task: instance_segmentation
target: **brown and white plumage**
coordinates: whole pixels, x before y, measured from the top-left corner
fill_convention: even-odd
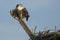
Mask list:
[[[27,22],[29,17],[27,9],[22,6],[22,4],[18,4],[16,7],[16,8],[18,12],[18,13],[23,14],[21,16],[22,18],[26,18]]]
[[[10,13],[13,18],[17,20],[19,19],[19,17],[15,9],[11,9],[13,10],[10,10]]]
[[[16,8],[11,10],[10,11],[10,12],[13,18],[14,16],[15,20],[16,18],[20,19],[21,17],[21,19],[26,18],[27,22],[29,17],[27,9],[22,6],[21,4],[17,4]]]

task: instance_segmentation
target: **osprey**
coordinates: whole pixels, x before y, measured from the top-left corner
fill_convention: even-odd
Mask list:
[[[10,12],[13,18],[14,17],[16,19],[21,19],[26,18],[26,20],[27,22],[29,17],[28,12],[26,8],[21,5],[23,4],[17,4],[16,8],[11,10],[10,11]]]

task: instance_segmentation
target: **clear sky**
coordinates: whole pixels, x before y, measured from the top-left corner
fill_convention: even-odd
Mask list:
[[[37,31],[41,30],[41,31],[45,30],[46,26],[48,30],[49,29],[55,30],[54,29],[55,24],[57,26],[57,30],[59,30],[60,28],[60,0],[0,0],[0,40],[28,40],[29,38],[25,31],[24,30],[19,23],[19,22],[12,18],[9,11],[11,10],[9,9],[14,9],[17,4],[19,3],[23,4],[24,7],[26,7],[29,13],[30,17],[28,22],[26,22],[25,18],[24,20],[28,26],[29,26],[29,27],[31,31],[33,27],[34,28],[37,24],[38,28],[37,26]]]

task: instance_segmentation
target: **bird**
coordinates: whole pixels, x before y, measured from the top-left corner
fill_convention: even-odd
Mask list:
[[[29,17],[30,17],[27,10],[24,6],[21,5],[23,4],[18,4],[17,3],[16,8],[18,14],[18,16],[19,14],[22,19],[25,18],[26,18],[26,20],[27,22]]]
[[[26,20],[27,22],[29,17],[30,17],[27,10],[24,6],[21,5],[23,4],[17,4],[15,9],[10,10],[10,13],[14,19],[18,19],[16,20],[26,18]]]

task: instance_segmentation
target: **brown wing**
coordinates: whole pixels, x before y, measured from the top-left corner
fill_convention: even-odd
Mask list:
[[[24,18],[25,16],[27,21],[29,17],[28,12],[26,8],[25,7],[22,11]]]
[[[10,13],[12,17],[13,15],[13,10],[10,10]]]
[[[15,18],[15,17],[19,17],[16,11],[16,10],[13,9],[11,10],[10,11],[11,16]]]

